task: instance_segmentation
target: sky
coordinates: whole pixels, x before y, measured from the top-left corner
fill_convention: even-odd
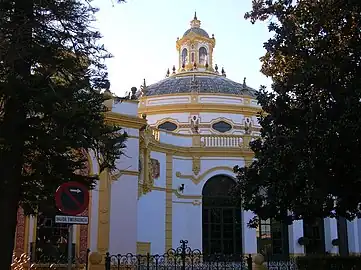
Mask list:
[[[259,23],[253,24],[249,21],[244,19],[244,13],[251,10],[251,0],[127,0],[127,3],[117,4],[115,0],[94,0],[92,5],[100,9],[96,16],[95,27],[102,33],[103,37],[101,41],[114,57],[107,62],[112,92],[120,96],[127,92],[134,86],[139,88],[145,78],[147,85],[164,79],[168,68],[170,69],[178,63],[178,53],[176,49],[176,39],[182,36],[185,31],[190,28],[190,22],[193,18],[195,10],[203,28],[210,35],[215,34],[216,44],[213,58],[214,64],[218,64],[219,68],[224,67],[228,78],[241,83],[246,76],[247,85],[257,89],[262,85],[270,87],[272,81],[260,72],[261,64],[259,59],[265,52],[263,45],[271,36],[265,23]]]

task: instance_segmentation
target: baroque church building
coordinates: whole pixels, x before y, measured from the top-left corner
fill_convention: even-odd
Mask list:
[[[288,226],[269,220],[263,221],[258,229],[248,228],[247,223],[254,214],[234,206],[228,192],[235,183],[234,165],[244,166],[252,162],[253,153],[249,147],[249,142],[260,135],[260,127],[257,121],[257,114],[261,109],[256,99],[256,90],[247,85],[245,78],[242,83],[229,80],[223,68],[218,67],[214,59],[216,39],[201,28],[201,22],[195,14],[188,30],[176,42],[179,66],[167,71],[166,78],[152,85],[147,85],[145,80],[139,90],[132,88],[132,92],[128,99],[119,98],[106,91],[110,99],[105,103],[108,108],[107,121],[122,126],[129,136],[125,153],[117,163],[118,170],[111,173],[107,171],[102,172],[96,188],[92,190],[89,207],[82,215],[89,216],[89,225],[77,225],[74,231],[73,244],[76,255],[85,260],[88,248],[90,249],[89,262],[93,270],[103,262],[105,253],[162,254],[171,248],[177,248],[181,240],[188,240],[188,246],[208,254],[216,253],[231,254],[269,254],[280,257],[316,253],[339,253],[338,231],[342,226],[347,228],[347,248],[350,253],[361,253],[361,223],[357,220],[340,224],[334,219],[327,218],[310,223],[298,221]],[[18,223],[15,242],[15,254],[27,253],[35,260],[38,251],[45,252],[44,244],[58,246],[67,238],[67,226],[54,224],[54,217],[42,213],[37,217],[25,217],[21,209],[18,213]],[[93,154],[89,153],[89,168],[86,173],[93,174],[98,172],[98,164]]]

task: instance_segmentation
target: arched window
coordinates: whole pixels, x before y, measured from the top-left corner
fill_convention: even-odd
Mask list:
[[[267,259],[274,260],[287,259],[289,255],[289,248],[288,229],[287,225],[273,219],[268,219],[266,220],[261,220],[259,227],[257,231],[257,245],[258,253],[263,254]]]
[[[206,64],[207,60],[207,51],[205,47],[201,47],[199,50],[199,64],[204,65]]]
[[[188,51],[185,47],[182,51],[182,64],[187,64],[188,60]]]
[[[219,254],[234,255],[235,260],[239,259],[242,252],[242,240],[241,231],[242,229],[241,210],[235,206],[229,193],[235,184],[234,180],[227,176],[222,175],[218,175],[209,179],[203,187],[202,196],[202,224],[203,254],[208,255]]]
[[[161,129],[169,131],[173,131],[177,129],[177,125],[171,122],[168,121],[163,123],[159,125],[158,124],[158,129]]]
[[[218,122],[213,124],[212,127],[215,130],[219,132],[224,133],[231,130],[232,128],[232,126],[226,122],[224,121],[220,121]]]

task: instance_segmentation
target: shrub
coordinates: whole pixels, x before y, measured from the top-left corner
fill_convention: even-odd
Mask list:
[[[324,270],[335,269],[350,270],[361,269],[361,256],[306,256],[304,257],[298,257],[297,262],[298,270]]]

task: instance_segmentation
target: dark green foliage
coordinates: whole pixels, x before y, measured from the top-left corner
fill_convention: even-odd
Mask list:
[[[299,270],[306,270],[313,269],[322,270],[337,269],[350,270],[357,269],[361,269],[361,256],[306,256],[304,257],[298,257],[296,261]]]
[[[103,104],[104,96],[99,92],[108,85],[107,75],[103,61],[110,56],[101,44],[97,44],[101,34],[89,27],[96,9],[79,1],[34,0],[33,15],[27,25],[33,34],[22,48],[14,47],[14,34],[27,35],[21,30],[27,27],[20,24],[12,10],[13,1],[1,2],[0,9],[10,15],[0,20],[1,34],[10,38],[1,41],[0,94],[3,108],[2,119],[0,119],[0,160],[7,159],[13,145],[24,145],[20,154],[23,165],[29,168],[28,173],[24,170],[21,176],[21,188],[20,203],[28,210],[34,211],[38,202],[53,198],[53,193],[59,184],[70,180],[82,182],[91,187],[95,177],[79,175],[75,171],[82,168],[84,160],[74,149],[88,149],[103,157],[101,167],[115,168],[114,161],[121,155],[125,136],[120,134],[120,128],[107,125],[104,121],[104,113],[106,109]],[[23,60],[31,64],[31,73],[23,75],[12,68],[15,62]],[[15,102],[17,113],[22,115],[21,119],[15,116],[6,117],[6,111],[11,102]],[[10,180],[1,177],[4,185]],[[1,168],[2,171],[12,168]],[[16,81],[12,81],[15,75]],[[26,80],[21,78],[26,76]]]
[[[100,161],[100,169],[115,169],[115,161],[122,153],[126,136],[119,127],[107,125],[104,121],[106,108],[103,104],[104,96],[99,92],[109,86],[104,59],[111,57],[99,41],[101,34],[90,26],[97,10],[91,6],[90,1],[72,0],[9,0],[0,2],[0,162],[0,211],[4,218],[0,224],[1,239],[5,250],[0,256],[0,269],[7,269],[13,246],[16,221],[16,212],[19,205],[23,207],[28,214],[36,212],[39,206],[53,204],[55,190],[61,184],[68,181],[78,181],[92,188],[97,177],[77,174],[83,168],[85,159],[77,150],[91,150]]]
[[[262,72],[273,79],[272,92],[268,92],[262,87],[257,97],[265,112],[258,116],[262,129],[260,139],[251,143],[256,159],[248,168],[234,168],[238,174],[238,187],[235,192],[238,203],[248,210],[252,210],[262,219],[273,218],[289,222],[304,218],[343,216],[350,219],[360,216],[361,188],[361,117],[361,62],[361,1],[333,0],[325,1],[305,0],[301,1],[281,0],[268,1],[254,0],[252,11],[244,16],[253,22],[269,20],[269,29],[275,35],[264,44],[266,53],[262,60]],[[250,226],[257,226],[257,218],[250,222]],[[287,210],[292,211],[293,215],[287,216]]]

